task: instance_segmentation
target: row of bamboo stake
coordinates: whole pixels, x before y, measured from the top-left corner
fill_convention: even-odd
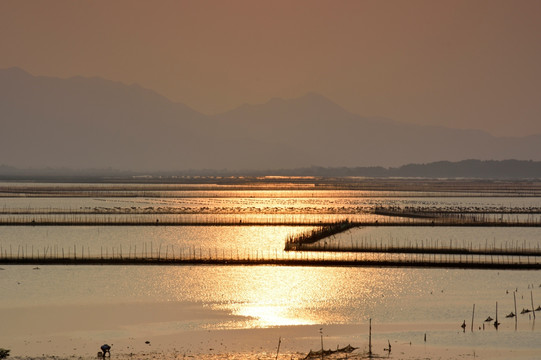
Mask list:
[[[496,268],[541,268],[541,257],[537,256],[470,255],[454,254],[417,253],[413,254],[381,252],[370,253],[366,252],[322,252],[284,251],[277,249],[260,250],[248,249],[237,249],[190,247],[176,247],[172,245],[157,248],[149,243],[139,247],[135,246],[113,248],[103,247],[96,251],[84,246],[63,247],[53,246],[40,249],[32,247],[0,247],[0,262],[9,263],[22,263],[57,262],[68,261],[72,263],[84,263],[90,261],[113,263],[138,263],[142,262],[155,263],[167,262],[172,263],[195,263],[235,264],[239,262],[257,264],[269,264],[278,263],[286,265],[290,263],[295,264],[323,265],[327,266],[338,265],[360,266],[372,264],[404,266],[437,267],[452,267],[475,268],[486,266]]]

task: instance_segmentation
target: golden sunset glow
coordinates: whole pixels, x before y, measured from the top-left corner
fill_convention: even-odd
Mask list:
[[[356,275],[353,279],[346,269],[298,267],[264,266],[230,267],[210,269],[212,276],[204,278],[199,276],[200,268],[189,269],[188,274],[184,268],[164,268],[163,276],[158,279],[153,287],[146,290],[150,293],[160,294],[166,299],[174,299],[178,301],[187,301],[204,296],[212,309],[232,315],[236,318],[227,324],[217,325],[211,322],[207,325],[211,328],[221,327],[234,328],[263,328],[283,326],[321,324],[346,321],[349,311],[347,307],[352,298],[357,298],[361,293],[363,301],[354,305],[358,307],[355,312],[362,314],[358,321],[363,321],[371,316],[379,305],[411,291],[411,282],[416,281],[403,272],[373,269],[362,269],[355,271]],[[185,293],[184,288],[192,289],[191,293]],[[355,290],[353,294],[353,283]]]
[[[541,326],[534,325],[541,308],[541,0],[31,0],[0,0],[0,358],[31,359],[175,360],[428,359],[538,359],[541,352]]]
[[[97,76],[129,84],[136,83],[203,112],[213,114],[229,110],[245,103],[263,103],[274,97],[294,98],[313,90],[329,97],[353,113],[378,116],[409,122],[483,129],[498,135],[526,135],[541,132],[538,119],[539,102],[535,96],[540,73],[541,52],[538,39],[540,5],[538,1],[464,1],[302,1],[242,1],[163,1],[135,4],[131,1],[78,1],[76,7],[68,1],[22,3],[18,1],[1,1],[0,6],[0,42],[3,46],[0,68],[19,66],[34,74],[60,77]]]
[[[248,321],[251,327],[260,327],[264,328],[266,327],[283,326],[316,324],[317,322],[313,320],[291,316],[290,311],[287,307],[283,306],[265,304],[265,305],[255,305],[246,305],[240,308],[235,314],[251,318],[253,318],[253,321]]]

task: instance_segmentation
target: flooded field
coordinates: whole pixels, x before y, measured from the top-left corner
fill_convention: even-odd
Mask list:
[[[535,325],[535,310],[541,303],[541,275],[540,271],[381,267],[184,265],[180,266],[122,266],[44,265],[37,262],[32,265],[1,264],[0,279],[1,295],[0,314],[5,321],[0,336],[18,354],[42,353],[49,348],[41,334],[51,334],[53,346],[68,338],[125,343],[126,339],[142,337],[164,339],[172,334],[269,329],[295,329],[303,338],[284,346],[291,353],[318,346],[317,326],[337,332],[336,337],[326,332],[328,346],[345,345],[344,340],[366,346],[366,324],[370,318],[381,327],[374,332],[375,341],[422,344],[426,333],[431,346],[515,349],[539,349],[539,331]],[[539,249],[541,236],[540,217],[541,198],[538,188],[530,184],[477,186],[462,184],[420,191],[421,186],[394,185],[388,189],[343,189],[315,184],[243,185],[236,188],[225,185],[188,185],[180,186],[148,184],[32,184],[0,183],[0,253],[5,257],[127,257],[179,257],[194,254],[211,258],[282,258],[301,257],[307,259],[391,256],[353,252],[352,248],[361,246],[458,247],[466,249]],[[525,223],[518,226],[435,226],[427,219],[376,214],[378,208],[406,211],[453,212],[454,216],[487,215]],[[335,222],[364,220],[366,225],[352,228],[315,243],[320,248],[292,253],[284,250],[287,238],[312,231],[321,222]],[[496,301],[501,325],[497,328],[484,319],[496,316]],[[384,226],[388,218],[402,219],[400,226]],[[67,223],[62,225],[38,224],[44,218]],[[108,319],[100,322],[94,320],[101,313],[108,313]],[[515,300],[518,313],[513,319],[504,317],[515,310]],[[124,216],[126,224],[119,226],[116,222]],[[170,217],[176,218],[176,225],[167,224]],[[460,326],[464,320],[467,324],[465,332]],[[522,261],[538,261],[536,256]],[[475,312],[472,325],[472,308],[475,303]]]

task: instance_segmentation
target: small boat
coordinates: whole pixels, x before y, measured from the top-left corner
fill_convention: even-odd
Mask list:
[[[486,320],[485,321],[485,322],[489,322],[493,320],[493,317],[492,319],[489,315]]]
[[[530,312],[532,311],[528,309],[524,309],[524,307],[521,312],[521,314],[525,314]]]
[[[464,320],[461,326],[464,330],[466,327],[466,325],[465,320]]]
[[[537,311],[541,311],[541,306],[539,306],[534,310]]]
[[[512,312],[510,313],[507,315],[506,314],[506,318],[511,318],[515,317],[515,314]]]

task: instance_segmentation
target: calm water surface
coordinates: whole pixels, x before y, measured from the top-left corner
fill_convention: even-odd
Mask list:
[[[323,324],[365,325],[370,317],[382,324],[397,325],[392,338],[406,341],[430,329],[435,342],[446,344],[450,341],[447,335],[461,331],[460,325],[464,319],[470,327],[473,303],[475,307],[474,327],[479,330],[487,316],[495,317],[495,305],[497,301],[501,325],[497,331],[487,322],[484,331],[463,339],[467,343],[495,346],[539,347],[540,332],[531,314],[519,315],[517,322],[504,316],[514,310],[514,293],[518,309],[535,307],[541,304],[541,271],[515,271],[332,267],[238,266],[44,266],[37,270],[30,266],[4,266],[0,273],[0,309],[15,309],[33,306],[144,303],[196,303],[213,312],[225,312],[231,316],[172,322],[169,326],[180,329],[226,329]],[[0,246],[4,252],[17,253],[75,251],[96,255],[116,253],[144,255],[151,251],[171,255],[198,251],[206,254],[238,256],[250,255],[285,256],[282,251],[286,237],[313,229],[306,226],[41,226],[0,226]],[[541,206],[540,198],[484,197],[406,197],[361,193],[299,193],[289,194],[265,192],[217,194],[206,192],[183,197],[89,198],[0,198],[0,209],[88,209],[103,207],[110,209],[180,207],[213,214],[239,209],[247,213],[269,212],[312,214],[325,209],[329,216],[342,216],[345,210],[353,213],[375,205],[427,206],[522,207]],[[346,245],[366,241],[392,243],[432,242],[442,244],[453,242],[469,246],[504,245],[537,247],[541,237],[540,228],[477,228],[383,227],[357,228],[328,240]]]
[[[38,271],[29,266],[6,266],[0,275],[2,308],[22,308],[30,306],[153,303],[197,303],[211,311],[224,311],[232,316],[173,322],[169,326],[178,329],[229,329],[318,324],[366,324],[370,317],[380,324],[388,324],[397,330],[393,337],[405,340],[416,332],[440,333],[443,345],[447,339],[446,334],[459,332],[463,320],[467,321],[469,329],[473,303],[476,307],[475,329],[486,326],[485,332],[495,333],[492,324],[482,322],[488,316],[495,317],[495,303],[498,301],[500,326],[497,332],[510,334],[502,344],[500,339],[494,346],[513,346],[518,337],[531,348],[539,345],[540,332],[530,314],[519,315],[515,331],[515,320],[503,317],[514,309],[513,291],[516,296],[518,310],[531,307],[532,296],[536,308],[541,302],[541,274],[536,271],[496,271],[376,268],[335,268],[256,266],[252,267],[217,266],[146,266],[140,267],[94,266],[44,266]]]

